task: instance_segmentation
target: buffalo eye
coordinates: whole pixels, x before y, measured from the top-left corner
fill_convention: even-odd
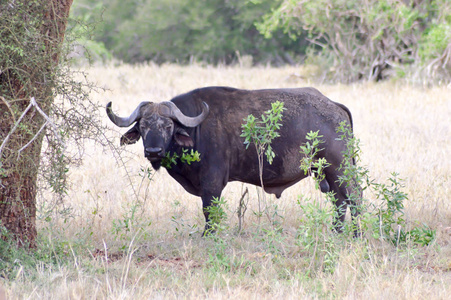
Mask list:
[[[141,131],[143,132],[147,129],[145,128],[149,128],[149,124],[145,122],[140,122],[139,126],[140,130]]]
[[[173,129],[173,125],[171,124],[166,124],[162,127],[164,127],[164,130],[168,131],[172,131]]]

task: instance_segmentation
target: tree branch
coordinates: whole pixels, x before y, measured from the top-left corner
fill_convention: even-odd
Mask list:
[[[13,128],[8,134],[5,139],[2,143],[0,147],[0,159],[3,149],[10,137],[14,132],[16,130],[20,123],[23,118],[33,105],[31,102],[24,111],[18,120]]]
[[[15,123],[15,125],[11,131],[8,134],[5,139],[2,143],[0,147],[0,158],[4,148],[10,137],[15,131],[28,111],[34,106],[35,108],[41,115],[46,121],[44,124],[29,142],[18,151],[18,155],[33,142],[47,125],[50,125],[50,127],[60,143],[65,147],[65,145],[61,138],[59,134],[56,126],[48,116],[42,110],[38,105],[34,97],[32,97],[29,104],[20,117]]]

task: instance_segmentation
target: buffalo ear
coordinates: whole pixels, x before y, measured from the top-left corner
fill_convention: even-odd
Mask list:
[[[137,124],[129,130],[121,137],[120,141],[120,145],[127,145],[136,143],[140,138],[140,132],[139,132]]]
[[[194,146],[194,142],[193,140],[185,130],[181,128],[177,128],[175,132],[174,138],[177,144],[181,146],[189,147],[193,147]]]

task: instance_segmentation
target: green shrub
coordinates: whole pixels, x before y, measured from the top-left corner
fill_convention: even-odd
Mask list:
[[[381,80],[399,74],[405,74],[414,66],[418,67],[429,63],[439,57],[448,53],[447,47],[450,43],[450,34],[451,4],[448,0],[415,1],[373,0],[368,1],[356,0],[313,0],[301,1],[285,0],[275,9],[266,15],[258,26],[259,30],[268,37],[272,31],[282,28],[294,38],[300,37],[304,30],[308,31],[308,38],[312,51],[307,51],[307,62],[315,62],[321,69],[320,77],[334,81],[353,82],[361,79],[368,80]],[[450,59],[441,63],[440,67],[451,70]],[[448,72],[447,81],[451,80],[451,72]],[[420,56],[424,61],[419,61]]]

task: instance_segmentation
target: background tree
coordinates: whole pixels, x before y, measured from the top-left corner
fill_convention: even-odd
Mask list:
[[[70,8],[73,0],[18,0],[16,1],[2,1],[0,5],[0,127],[0,219],[1,239],[12,238],[20,246],[35,247],[36,231],[36,201],[38,170],[41,162],[41,153],[45,129],[49,120],[48,116],[54,113],[57,108],[53,106],[55,96],[59,91],[64,70],[58,66]],[[48,137],[46,141],[47,149],[54,148],[53,155],[44,159],[44,164],[54,164],[65,159],[62,146],[55,137]],[[62,180],[61,173],[65,172],[64,168],[60,168],[47,176],[51,177],[53,188],[57,189]]]
[[[308,76],[328,81],[353,82],[359,80],[380,80],[396,77],[407,77],[410,81],[449,82],[451,78],[451,2],[447,0],[317,0],[247,0],[214,0],[210,1],[180,0],[163,1],[159,0],[107,1],[79,0],[74,10],[74,16],[99,24],[93,35],[96,42],[93,46],[102,53],[108,52],[126,63],[133,63],[145,61],[187,63],[194,61],[201,61],[213,64],[222,63],[235,63],[246,55],[253,64],[270,63],[277,65],[289,63],[304,63],[316,66]],[[101,15],[104,22],[98,23]]]
[[[87,20],[98,25],[96,31],[93,36],[96,41],[104,44],[107,49],[112,52],[114,56],[125,62],[132,63],[147,61],[151,60],[158,63],[168,62],[187,63],[191,61],[201,61],[214,64],[219,63],[227,64],[237,62],[239,58],[246,55],[252,56],[254,63],[262,63],[271,62],[277,64],[294,63],[297,58],[304,53],[307,43],[302,40],[294,41],[284,34],[282,30],[276,30],[270,39],[265,39],[259,32],[254,24],[264,15],[281,2],[280,0],[243,1],[239,0],[171,0],[167,1],[155,0],[135,0],[126,2],[117,0],[107,1],[79,0],[74,6],[74,17]],[[98,22],[101,16],[102,22]]]
[[[444,0],[425,1],[421,0],[336,0],[304,0],[298,1],[284,0],[276,9],[266,15],[258,27],[267,37],[276,30],[282,28],[295,39],[304,34],[303,30],[308,31],[311,46],[309,54],[309,62],[319,65],[323,77],[336,81],[351,82],[361,79],[380,80],[394,75],[403,76],[410,72],[412,77],[418,77],[425,66],[429,70],[423,75],[449,81],[451,77],[451,2]]]

